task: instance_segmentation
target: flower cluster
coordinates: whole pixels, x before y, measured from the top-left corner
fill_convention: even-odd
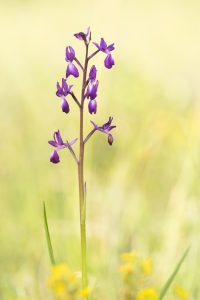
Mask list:
[[[99,84],[99,80],[97,78],[97,69],[95,65],[91,65],[87,75],[87,69],[89,65],[91,59],[100,52],[106,53],[106,57],[104,61],[104,64],[107,69],[111,69],[115,63],[113,57],[111,53],[114,49],[114,43],[109,45],[105,42],[104,38],[101,38],[100,43],[93,42],[93,43],[97,49],[89,55],[89,47],[91,40],[91,32],[89,27],[86,32],[79,32],[74,34],[75,38],[85,43],[86,51],[86,57],[84,66],[79,60],[76,55],[74,48],[70,45],[66,47],[65,55],[65,59],[67,63],[66,71],[66,75],[61,80],[61,82],[57,82],[56,87],[56,95],[61,101],[61,109],[64,113],[68,114],[70,111],[70,103],[69,98],[72,98],[78,106],[81,112],[83,111],[85,102],[87,101],[88,112],[91,114],[97,114],[97,97]],[[77,160],[76,156],[73,149],[72,150],[72,146],[76,141],[78,139],[75,139],[70,142],[63,142],[59,130],[54,133],[54,140],[48,143],[54,147],[52,154],[51,152],[50,161],[53,163],[59,163],[60,159],[57,151],[64,148],[68,148],[75,158]],[[107,122],[101,126],[96,125],[93,121],[91,121],[94,127],[84,140],[85,143],[89,138],[95,131],[99,131],[106,134],[108,138],[109,145],[113,144],[114,139],[110,131],[117,126],[111,126],[113,118],[110,117],[108,122]],[[83,83],[81,91],[81,99],[77,98],[73,91],[73,85],[67,82],[71,77],[78,78],[80,75],[81,71],[83,75]]]
[[[81,287],[80,280],[80,279],[77,274],[72,271],[67,264],[61,263],[63,264],[53,265],[51,269],[51,273],[48,279],[47,285],[49,289],[51,289],[53,293],[56,297],[56,299],[61,300],[77,300],[85,298],[90,294],[91,290],[92,289],[88,288],[81,290],[80,285]]]
[[[119,267],[119,271],[122,276],[122,283],[123,281],[122,291],[121,295],[123,300],[159,300],[160,296],[158,290],[155,286],[155,280],[153,274],[153,266],[151,258],[144,258],[137,254],[136,252],[132,251],[133,252],[123,253],[121,256],[122,263]],[[189,300],[189,295],[188,291],[179,285],[175,285],[171,294],[171,298],[169,299]]]

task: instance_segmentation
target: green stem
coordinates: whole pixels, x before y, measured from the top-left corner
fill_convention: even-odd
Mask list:
[[[87,71],[88,61],[88,45],[86,45],[86,51],[85,62],[83,72],[82,90],[81,95],[80,119],[80,146],[79,144],[80,149],[79,154],[78,171],[79,193],[80,216],[80,221],[81,243],[81,250],[82,270],[82,289],[85,289],[87,286],[87,270],[86,249],[86,216],[85,212],[86,204],[84,184],[84,141],[83,137],[84,113],[84,98],[86,82]]]

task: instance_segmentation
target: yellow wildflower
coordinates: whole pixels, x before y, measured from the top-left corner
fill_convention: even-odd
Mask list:
[[[146,275],[150,275],[152,272],[152,260],[148,258],[147,259],[143,259],[141,263],[141,267],[144,274]]]
[[[91,291],[91,288],[88,287],[79,291],[78,292],[78,296],[82,297],[83,298],[84,298],[90,295]]]
[[[133,272],[133,267],[132,263],[126,263],[122,265],[119,267],[119,272],[125,274],[123,275],[127,275]]]
[[[176,285],[173,290],[174,291],[174,295],[178,297],[179,299],[184,300],[188,300],[189,298],[189,292],[185,289],[179,285]]]
[[[123,261],[130,262],[134,262],[136,258],[136,256],[137,256],[135,252],[131,251],[133,252],[128,252],[121,254],[121,258]]]
[[[146,288],[138,292],[138,294],[136,296],[136,300],[158,300],[159,298],[159,296],[157,292],[154,288]]]
[[[51,270],[51,274],[50,275],[47,283],[49,288],[53,291],[55,295],[62,299],[69,300],[71,300],[77,291],[79,287],[79,283],[76,274],[73,272],[71,270],[66,264],[59,264],[57,265],[53,265]]]

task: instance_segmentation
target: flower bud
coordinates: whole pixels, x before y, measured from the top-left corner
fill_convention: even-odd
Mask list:
[[[114,140],[112,135],[110,134],[108,134],[108,141],[109,145],[112,145]]]

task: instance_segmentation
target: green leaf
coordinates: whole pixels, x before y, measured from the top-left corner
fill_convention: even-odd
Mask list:
[[[46,210],[45,201],[43,204],[43,211],[44,225],[46,237],[48,248],[50,259],[52,264],[55,264],[54,254],[53,251],[50,235],[48,225]]]
[[[184,253],[181,259],[180,260],[172,273],[161,290],[160,295],[160,300],[162,300],[166,294],[172,283],[180,268],[185,259],[188,254],[189,250],[189,248],[187,248],[187,249]]]

